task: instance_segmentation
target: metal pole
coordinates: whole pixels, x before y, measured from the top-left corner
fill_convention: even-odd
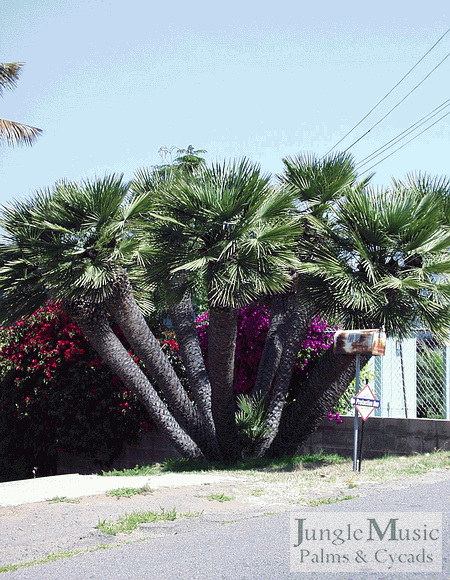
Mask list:
[[[361,430],[359,444],[359,462],[358,469],[359,473],[361,471],[362,455],[363,440],[364,432],[365,421],[363,419]]]
[[[354,426],[354,443],[353,466],[353,470],[357,472],[358,454],[358,411],[355,405]],[[356,365],[355,388],[355,397],[359,393],[360,387],[360,356],[359,352],[356,356]]]
[[[405,418],[408,418],[407,404],[406,389],[405,380],[404,361],[403,356],[402,341],[398,341],[399,350],[401,362],[402,385],[403,387],[403,396],[405,412]]]

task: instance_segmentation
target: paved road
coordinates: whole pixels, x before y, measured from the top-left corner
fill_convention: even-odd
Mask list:
[[[148,528],[148,536],[145,540],[81,555],[67,559],[2,574],[1,579],[66,580],[92,579],[97,580],[197,580],[314,580],[357,580],[362,579],[385,580],[450,580],[450,477],[433,483],[415,484],[396,483],[382,488],[377,486],[372,495],[315,508],[302,508],[302,511],[337,512],[360,511],[383,512],[424,511],[443,512],[443,572],[430,574],[425,573],[413,574],[313,574],[289,573],[289,513],[267,514],[243,513],[228,514],[228,522],[216,515],[170,522]]]

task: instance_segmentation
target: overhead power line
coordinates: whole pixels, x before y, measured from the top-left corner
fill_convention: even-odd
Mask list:
[[[334,149],[348,136],[379,106],[409,75],[426,57],[442,40],[447,34],[450,30],[450,28],[445,31],[445,32],[435,43],[419,60],[396,84],[389,92],[384,95],[368,113],[329,150],[324,156],[325,157],[327,155]],[[430,72],[426,78],[431,74]]]
[[[404,147],[412,141],[427,131],[442,120],[444,118],[450,115],[450,112],[447,112],[446,114],[441,117],[422,131],[409,140],[401,146],[379,161],[367,169],[363,171],[360,175],[362,175],[366,173],[378,165],[383,161],[391,156],[398,151]]]
[[[377,157],[378,157],[404,139],[413,132],[450,106],[450,98],[437,107],[400,133],[387,142],[356,164],[356,167],[361,167],[373,161]]]
[[[402,99],[393,107],[376,123],[371,127],[360,137],[349,146],[344,152],[346,152],[362,139],[384,120],[402,103],[432,74],[450,55],[450,53],[448,53],[420,82]]]

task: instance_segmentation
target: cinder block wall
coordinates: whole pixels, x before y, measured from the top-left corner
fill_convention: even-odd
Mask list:
[[[363,456],[367,458],[380,457],[389,453],[393,455],[407,455],[430,452],[436,449],[445,449],[450,450],[450,421],[423,419],[406,419],[370,417],[364,425]],[[331,421],[325,420],[318,429],[299,450],[300,453],[315,453],[322,449],[328,453],[337,453],[343,456],[352,456],[354,441],[354,417],[346,416],[341,424]],[[360,429],[363,421],[359,419]]]
[[[109,469],[129,469],[133,468],[137,465],[145,465],[157,462],[161,462],[170,457],[179,457],[179,454],[161,433],[155,431],[143,435],[139,443],[125,446],[121,456],[113,464]],[[60,452],[58,458],[57,474],[77,473],[82,474],[86,474],[100,472],[99,468],[92,462]]]
[[[410,455],[416,453],[431,452],[436,449],[450,449],[450,421],[423,419],[401,419],[370,417],[366,422],[364,429],[363,457],[368,458],[380,457],[388,453],[395,455]],[[343,423],[338,424],[334,421],[325,420],[318,429],[299,450],[299,453],[316,453],[322,449],[328,453],[337,453],[342,456],[352,457],[354,436],[353,427],[354,417],[343,417]],[[128,468],[162,461],[170,457],[180,457],[177,452],[159,432],[153,432],[144,435],[138,445],[126,446],[120,458],[113,464],[112,468],[119,469]],[[61,453],[58,458],[58,474],[71,473],[94,473],[99,469],[88,461]]]

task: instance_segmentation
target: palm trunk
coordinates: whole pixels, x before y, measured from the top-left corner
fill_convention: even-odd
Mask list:
[[[287,294],[289,295],[278,296],[275,301],[275,313],[276,329],[269,338],[269,342],[278,345],[276,349],[269,344],[268,351],[276,351],[277,366],[275,374],[271,381],[272,387],[269,397],[269,401],[265,423],[266,435],[257,447],[256,452],[260,456],[264,455],[277,434],[280,421],[285,404],[292,375],[292,371],[302,342],[306,336],[311,320],[316,312],[316,308],[302,299],[299,294]],[[263,392],[267,392],[271,385],[265,383]],[[274,358],[269,356],[269,366],[273,366]],[[272,375],[274,369],[272,367],[269,375]]]
[[[286,312],[286,303],[291,295],[284,294],[275,296],[272,300],[271,304],[270,325],[269,330],[267,334],[258,368],[257,375],[253,390],[253,394],[268,397],[278,369],[283,349],[284,338],[282,330]]]
[[[186,292],[178,304],[169,308],[169,314],[176,334],[180,355],[186,371],[186,375],[197,407],[203,418],[208,434],[208,455],[220,460],[221,456],[217,441],[211,406],[211,387],[200,345],[195,324],[195,317],[189,292]]]
[[[158,341],[149,328],[134,298],[131,286],[127,274],[123,271],[117,281],[114,294],[107,304],[107,308],[123,332],[134,352],[143,362],[148,371],[160,388],[166,400],[167,404],[175,419],[180,425],[197,443],[206,452],[209,447],[207,431],[201,417],[193,405],[187,393],[162,349]]]
[[[209,376],[211,384],[212,413],[215,425],[220,450],[224,458],[228,461],[235,461],[240,457],[241,453],[235,418],[235,405],[233,388],[234,382],[234,367],[237,327],[237,309],[221,308],[210,308],[210,313],[208,333],[208,348]]]
[[[102,359],[123,382],[142,402],[157,428],[166,436],[183,457],[191,459],[197,459],[205,457],[198,446],[180,426],[168,410],[166,405],[160,398],[147,378],[134,361],[110,327],[105,311],[101,307],[72,302],[63,304],[68,313],[76,322],[86,338]]]
[[[268,450],[266,455],[277,456],[295,453],[297,449],[318,427],[332,407],[336,404],[356,375],[356,355],[335,355],[331,347],[319,360],[300,390],[294,403],[284,409],[277,435]],[[370,358],[369,356],[361,356],[361,366],[365,365]]]

